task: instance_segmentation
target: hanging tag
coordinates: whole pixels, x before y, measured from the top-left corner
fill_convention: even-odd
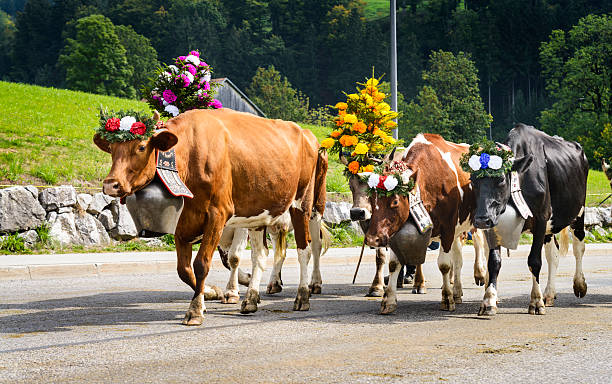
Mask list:
[[[165,152],[159,151],[157,153],[157,162],[156,171],[163,183],[171,194],[174,196],[181,196],[193,198],[193,194],[187,187],[180,178],[176,163],[176,158],[174,149]]]
[[[414,220],[419,230],[422,234],[428,231],[433,225],[431,218],[429,214],[425,208],[422,199],[421,201],[420,190],[418,185],[414,188],[413,192],[409,193],[410,214]]]
[[[527,219],[533,215],[524,198],[521,191],[518,173],[514,170],[511,174],[511,193],[512,199],[520,214],[523,219]]]

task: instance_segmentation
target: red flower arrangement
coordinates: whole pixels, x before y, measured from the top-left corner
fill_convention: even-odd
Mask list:
[[[108,119],[105,125],[105,129],[110,132],[114,132],[120,129],[120,119],[118,118],[111,118],[109,119]]]

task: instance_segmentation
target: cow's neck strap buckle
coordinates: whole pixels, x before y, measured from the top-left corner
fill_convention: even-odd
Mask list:
[[[522,194],[520,184],[518,172],[512,170],[511,175],[511,193],[512,199],[515,205],[523,219],[527,219],[533,215]]]
[[[183,182],[180,177],[179,174],[176,161],[176,155],[174,149],[171,149],[165,152],[157,151],[156,155],[157,159],[156,168],[157,173],[161,180],[168,190],[173,196],[182,196],[192,198],[195,196],[193,194]]]

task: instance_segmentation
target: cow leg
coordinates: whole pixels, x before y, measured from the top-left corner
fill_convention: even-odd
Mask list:
[[[376,249],[376,271],[371,285],[365,297],[382,297],[385,292],[383,271],[387,258],[387,251],[384,249]]]
[[[381,305],[380,314],[389,314],[394,313],[397,308],[397,284],[395,284],[398,278],[402,265],[397,257],[393,251],[391,251],[390,259],[389,264],[389,283],[386,288]]]
[[[556,295],[556,291],[555,282],[559,260],[559,251],[552,235],[547,236],[544,244],[546,257],[548,268],[548,276],[547,285],[544,292],[544,300],[545,306],[553,306]]]
[[[486,260],[486,256],[483,249],[484,243],[484,236],[481,230],[476,230],[472,233],[472,237],[474,248],[475,253],[474,268],[474,277],[476,285],[481,286],[485,286],[486,274],[485,266]]]
[[[462,242],[458,237],[453,244],[453,246],[451,249],[451,255],[453,268],[452,270],[454,278],[453,287],[453,298],[456,305],[462,303],[462,297],[463,295],[461,277],[461,272],[463,263],[462,252]]]
[[[320,260],[322,249],[322,241],[323,243],[321,228],[321,213],[315,212],[309,223],[310,238],[312,239],[311,244],[311,248],[313,260],[313,267],[309,289],[311,294],[321,294],[322,280],[320,269]]]
[[[543,300],[543,296],[539,284],[539,274],[541,270],[542,262],[541,255],[545,234],[546,223],[541,221],[537,221],[535,230],[533,232],[533,239],[532,244],[528,258],[528,265],[532,275],[532,288],[530,302],[528,309],[528,314],[535,314],[544,315],[546,312]]]
[[[283,230],[277,231],[269,231],[274,253],[274,261],[273,270],[270,276],[270,279],[266,291],[267,294],[273,294],[281,292],[283,283],[281,276],[282,267],[286,256],[286,238],[287,232]]]
[[[423,271],[423,264],[417,264],[415,274],[412,292],[414,294],[423,294],[427,293]]]
[[[248,230],[251,247],[252,275],[246,296],[242,303],[240,312],[244,314],[256,312],[257,310],[257,304],[260,303],[259,287],[265,266],[267,255],[267,250],[264,244],[264,231],[254,230]]]
[[[487,282],[487,286],[478,315],[493,316],[497,314],[497,279],[501,265],[501,247],[499,247],[489,249],[487,264],[487,271],[488,275]]]
[[[443,281],[442,290],[441,310],[455,311],[455,304],[453,295],[453,291],[451,288],[451,275],[452,261],[456,256],[451,255],[455,252],[460,252],[460,242],[456,238],[452,244],[450,252],[444,252],[443,247],[440,247],[440,251],[438,259],[438,265],[439,269],[442,274]]]
[[[310,297],[310,291],[308,285],[308,265],[311,255],[309,227],[309,212],[305,213],[302,209],[293,207],[289,209],[294,230],[295,237],[297,248],[298,260],[300,267],[300,278],[297,295],[294,302],[293,311],[308,311],[310,307],[309,299]]]
[[[240,280],[239,275],[240,270],[239,267],[240,259],[242,252],[246,249],[246,245],[248,234],[248,230],[243,228],[234,229],[231,243],[229,247],[228,256],[228,263],[230,267],[230,277],[227,284],[224,296],[223,303],[232,304],[237,304],[240,298],[239,293],[239,287],[238,285]],[[223,240],[220,244],[223,244]],[[225,232],[228,228],[223,231]]]
[[[576,262],[575,273],[573,281],[573,289],[576,296],[577,297],[581,298],[585,296],[587,292],[587,284],[585,280],[582,268],[582,260],[585,250],[585,245],[584,240],[585,236],[584,225],[584,206],[581,213],[571,225],[572,235],[572,249]]]
[[[220,239],[223,227],[223,222],[219,220],[215,222],[205,223],[203,227],[207,229],[202,238],[202,242],[199,250],[193,262],[193,275],[195,275],[194,295],[188,309],[182,322],[183,325],[201,325],[203,322],[203,313],[206,309],[204,303],[204,293],[205,287],[204,283],[209,271],[214,250],[218,244]],[[191,244],[181,244],[180,251],[177,241],[177,256],[180,252],[179,260],[184,259],[191,258]],[[217,214],[212,217],[221,217],[222,215]],[[190,272],[186,273],[190,278]],[[179,275],[183,279],[180,271]]]

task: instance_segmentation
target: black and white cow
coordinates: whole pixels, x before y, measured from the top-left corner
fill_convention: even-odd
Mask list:
[[[585,248],[584,213],[588,168],[586,156],[578,143],[568,141],[556,136],[552,137],[530,126],[518,123],[508,135],[506,143],[513,151],[515,158],[512,168],[518,174],[523,197],[532,214],[527,220],[522,218],[511,196],[511,172],[500,178],[487,177],[473,178],[472,184],[476,193],[477,205],[474,223],[477,228],[488,229],[485,234],[489,249],[488,269],[489,277],[479,315],[494,315],[497,311],[497,299],[496,282],[501,263],[500,246],[515,250],[522,232],[529,231],[534,235],[528,261],[533,283],[529,310],[529,314],[545,314],[545,305],[552,305],[555,297],[554,277],[558,263],[558,248],[552,236],[569,226],[573,234],[573,252],[576,259],[576,266],[573,285],[575,295],[580,298],[585,296],[587,287],[582,270],[582,259]],[[543,245],[546,249],[546,255],[549,266],[549,279],[544,299],[539,286],[539,276],[542,265],[541,254]]]

